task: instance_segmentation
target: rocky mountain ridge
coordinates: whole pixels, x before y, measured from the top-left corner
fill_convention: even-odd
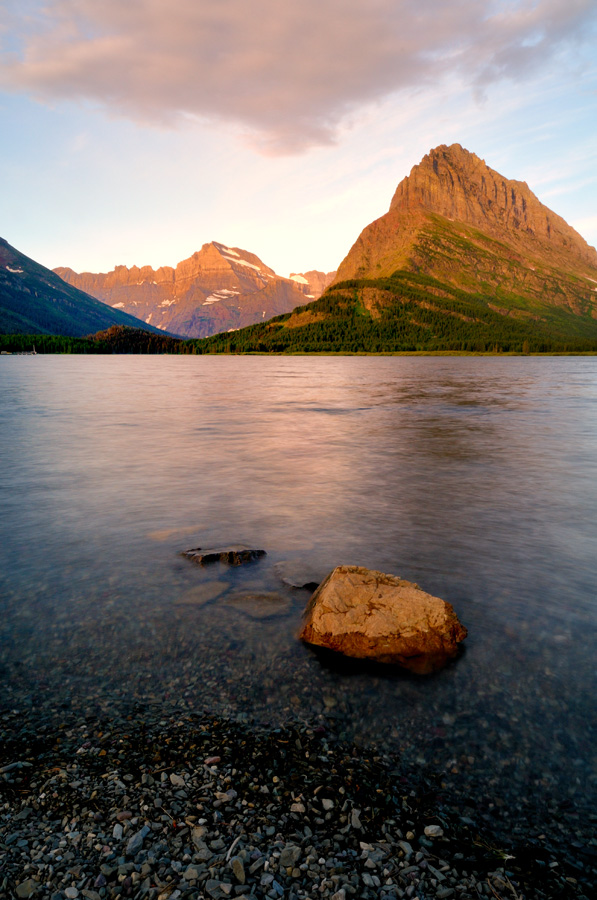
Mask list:
[[[566,221],[540,202],[524,182],[506,179],[474,154],[457,145],[435,147],[398,185],[387,213],[365,227],[339,268],[336,277],[321,298],[276,321],[237,335],[229,342],[231,349],[248,351],[252,349],[300,352],[449,350],[498,351],[594,350],[597,345],[597,253]]]
[[[481,232],[484,249],[494,249],[498,255],[517,256],[517,260],[532,273],[534,259],[555,268],[572,269],[581,276],[588,270],[587,282],[591,282],[591,271],[597,270],[597,252],[561,217],[542,204],[525,183],[504,178],[476,155],[455,144],[450,146],[442,145],[430,151],[398,185],[387,213],[365,228],[338,269],[335,283],[352,278],[385,276],[404,268],[433,274],[437,267],[436,254],[428,252],[430,248],[426,236],[441,216],[444,231],[460,232],[465,239],[476,238],[469,233],[471,228]],[[466,257],[459,259],[456,253],[454,263],[462,263],[460,269],[469,268]],[[504,244],[501,248],[488,247],[491,238]],[[436,241],[438,250],[442,250],[442,238]],[[454,283],[461,277],[455,272]]]
[[[184,337],[202,337],[225,331],[231,331],[291,310],[295,307],[320,295],[316,286],[312,292],[308,275],[296,275],[287,279],[279,276],[253,253],[213,241],[174,267],[162,267],[158,269],[120,266],[105,274],[77,273],[67,267],[54,270],[61,278],[116,309],[121,309],[156,327]],[[326,279],[324,273],[307,273]]]

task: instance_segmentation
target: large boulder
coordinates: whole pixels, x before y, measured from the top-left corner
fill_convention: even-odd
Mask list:
[[[458,653],[458,644],[468,635],[450,604],[421,590],[417,585],[394,576],[356,566],[339,566],[333,570],[315,592],[306,608],[304,624],[299,637],[305,642],[342,653],[346,656],[399,665],[419,674],[427,674],[437,670]]]

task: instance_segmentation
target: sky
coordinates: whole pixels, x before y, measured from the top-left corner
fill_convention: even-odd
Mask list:
[[[567,220],[593,246],[597,245],[597,0],[125,0],[0,0],[0,237],[47,267],[69,266],[76,271],[106,272],[118,265],[175,265],[212,240],[254,252],[279,274],[337,268],[365,225],[386,212],[397,185],[431,148],[459,142],[507,178],[525,181],[541,201]]]

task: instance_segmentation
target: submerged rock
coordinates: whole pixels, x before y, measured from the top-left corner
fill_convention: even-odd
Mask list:
[[[222,594],[228,587],[227,583],[215,581],[217,582],[209,582],[201,584],[187,591],[181,596],[176,598],[175,602],[182,605],[188,605],[198,607],[202,607]]]
[[[292,603],[289,598],[275,592],[257,591],[249,591],[228,595],[222,603],[237,610],[254,619],[264,619],[287,614],[292,609]]]
[[[396,664],[419,674],[427,674],[439,669],[458,653],[458,644],[468,635],[450,604],[421,590],[417,585],[394,576],[356,566],[339,566],[332,571],[314,594],[306,608],[304,625],[299,636],[305,642],[339,652],[350,657]]]
[[[241,544],[225,546],[224,547],[207,549],[197,548],[187,550],[182,552],[182,555],[190,559],[197,564],[203,565],[217,562],[221,562],[236,566],[257,559],[266,555],[266,551],[259,549],[253,549]]]
[[[285,560],[278,563],[274,566],[274,570],[280,579],[289,586],[294,588],[314,591],[324,579],[325,574],[314,569],[300,560]]]

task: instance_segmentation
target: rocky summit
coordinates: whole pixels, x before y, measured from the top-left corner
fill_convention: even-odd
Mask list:
[[[439,275],[456,284],[489,283],[494,289],[512,287],[530,296],[539,289],[539,282],[549,276],[566,279],[575,271],[581,282],[578,287],[594,310],[596,306],[594,272],[597,267],[597,251],[558,215],[543,205],[524,182],[509,180],[492,169],[476,155],[456,144],[434,148],[398,185],[387,213],[364,229],[338,270],[336,281],[392,274],[398,267]],[[467,264],[457,273],[454,262],[477,262],[476,272]],[[542,300],[557,302],[546,289]],[[580,313],[583,303],[572,304],[573,310]]]
[[[364,229],[337,270],[336,277],[321,298],[272,323],[235,336],[234,348],[301,352],[459,351],[504,352],[586,351],[597,349],[597,253],[566,221],[542,204],[525,182],[507,179],[459,144],[436,147],[399,183],[387,212]]]
[[[158,269],[120,266],[106,274],[78,273],[67,267],[53,270],[66,282],[88,293],[114,308],[123,310],[149,324],[177,335],[194,338],[230,331],[291,311],[295,307],[319,296],[318,285],[325,274],[314,272],[285,279],[279,276],[253,253],[216,242],[203,244],[202,249],[174,267],[162,267]],[[313,290],[308,275],[312,276]]]

